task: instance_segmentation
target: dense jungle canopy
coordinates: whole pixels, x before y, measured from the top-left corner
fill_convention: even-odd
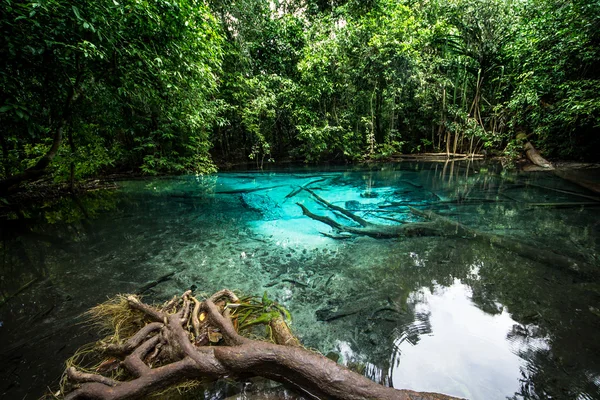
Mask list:
[[[332,0],[140,1],[38,0],[32,1],[2,0],[0,15],[0,122],[2,154],[0,189],[5,190],[21,182],[47,175],[62,182],[113,172],[131,171],[144,174],[212,172],[217,164],[252,160],[259,166],[272,161],[351,161],[385,157],[391,154],[429,151],[518,155],[526,137],[549,158],[598,160],[600,104],[600,2],[589,0]]]

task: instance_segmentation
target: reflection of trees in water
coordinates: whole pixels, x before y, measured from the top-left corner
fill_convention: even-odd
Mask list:
[[[528,399],[542,399],[553,398],[576,399],[582,398],[587,399],[598,398],[600,394],[597,369],[593,370],[582,367],[568,365],[570,360],[565,360],[552,349],[536,349],[521,355],[527,362],[527,366],[522,371],[521,390],[515,395]],[[577,364],[583,364],[580,360]],[[570,361],[575,361],[571,357]]]
[[[478,308],[491,315],[501,313],[504,306],[517,323],[506,335],[525,362],[522,372],[521,391],[515,394],[528,399],[557,398],[577,398],[583,396],[597,397],[599,393],[598,384],[600,344],[595,338],[600,326],[600,318],[589,311],[586,304],[598,304],[598,293],[587,289],[585,284],[576,281],[568,274],[520,260],[507,260],[506,253],[483,246],[473,246],[468,243],[457,243],[450,246],[442,240],[428,240],[430,247],[421,255],[426,261],[423,267],[417,269],[406,260],[400,261],[393,267],[372,269],[373,283],[367,278],[360,289],[368,290],[368,297],[356,299],[364,305],[363,311],[344,318],[343,326],[358,327],[356,331],[340,329],[336,331],[340,339],[349,343],[357,354],[368,355],[368,361],[376,366],[367,368],[367,374],[383,383],[390,383],[387,373],[401,358],[398,347],[405,340],[417,345],[421,335],[432,333],[428,314],[418,313],[419,296],[418,292],[423,286],[431,288],[433,293],[451,285],[456,277],[472,289],[472,300]],[[346,298],[332,302],[338,304],[348,302]],[[477,273],[473,274],[473,265],[478,265]],[[372,310],[384,310],[374,314]]]
[[[116,205],[116,196],[109,192],[94,192],[80,198],[65,198],[35,206],[13,208],[0,223],[0,320],[2,327],[0,331],[0,358],[6,361],[0,367],[0,382],[6,382],[0,389],[7,397],[22,398],[27,395],[37,396],[50,384],[50,380],[60,376],[63,366],[59,360],[85,342],[91,339],[82,327],[76,325],[78,315],[87,307],[68,293],[65,286],[66,278],[61,267],[62,259],[76,259],[81,246],[87,246],[93,237],[88,222],[102,212],[114,209]]]
[[[373,316],[364,312],[345,317],[345,326],[359,326],[360,332],[341,332],[340,337],[362,354],[369,354],[369,360],[379,368],[366,368],[371,375],[385,383],[389,380],[385,373],[396,360],[397,350],[391,360],[386,359],[391,349],[397,348],[397,339],[411,338],[416,343],[420,334],[429,333],[428,329],[418,330],[424,316],[417,316],[415,306],[420,300],[407,297],[384,300],[389,293],[413,293],[424,287],[449,287],[456,277],[470,287],[474,304],[489,315],[500,314],[505,307],[518,324],[507,336],[520,350],[519,354],[525,361],[521,391],[516,395],[528,398],[576,398],[580,396],[598,397],[600,393],[598,386],[600,345],[594,340],[600,324],[600,318],[594,312],[600,300],[599,290],[592,277],[555,269],[552,265],[545,266],[474,240],[410,239],[402,249],[424,260],[417,269],[405,254],[394,254],[369,273],[374,278],[364,277],[359,292],[370,293],[366,298],[354,299],[359,302],[370,302],[368,309],[375,310],[388,306],[396,310]],[[430,169],[424,176],[423,171],[404,172],[405,177],[414,172],[419,183],[442,199],[456,202],[435,205],[441,212],[456,217],[465,224],[479,230],[512,236],[534,245],[539,242],[557,252],[597,265],[597,250],[598,232],[593,223],[594,211],[581,208],[565,209],[531,206],[543,202],[566,201],[570,195],[546,191],[538,186],[562,187],[555,177],[543,176],[500,177],[492,174],[470,175],[466,169],[454,169],[452,178],[440,179],[445,168]],[[364,190],[374,193],[382,183],[365,178]],[[351,297],[330,301],[332,308],[351,301]],[[418,251],[413,248],[424,241],[429,243]],[[410,198],[413,194],[411,189],[405,194]],[[469,197],[482,200],[469,202]],[[533,181],[537,187],[527,188]]]
[[[25,285],[34,280],[40,281],[46,278],[56,279],[61,277],[53,275],[52,263],[56,255],[68,253],[75,251],[75,247],[93,233],[90,229],[89,222],[102,212],[114,209],[116,205],[116,197],[113,192],[103,192],[97,191],[81,197],[67,197],[50,202],[22,207],[14,205],[4,215],[0,225],[0,236],[2,240],[0,244],[0,269],[2,276],[0,283],[0,296],[5,300]]]
[[[508,339],[521,344],[519,354],[527,362],[522,371],[523,376],[520,393],[523,397],[536,399],[540,398],[597,398],[600,394],[598,378],[600,371],[600,347],[596,335],[600,326],[600,319],[589,311],[587,304],[598,304],[598,294],[589,292],[580,288],[578,283],[555,283],[535,297],[537,301],[535,307],[523,304],[516,298],[505,298],[506,304],[509,310],[516,310],[512,317],[521,323],[508,333]]]
[[[453,244],[438,238],[416,238],[400,243],[388,243],[384,245],[398,247],[392,253],[388,251],[382,252],[381,243],[363,242],[366,248],[354,249],[355,253],[369,254],[369,268],[358,272],[343,271],[339,273],[352,284],[343,285],[343,291],[338,289],[328,300],[325,309],[332,310],[332,315],[341,317],[327,321],[327,328],[335,338],[350,345],[356,356],[352,361],[355,366],[362,363],[367,367],[365,372],[373,379],[385,384],[390,384],[391,380],[389,374],[390,368],[400,361],[399,347],[404,341],[414,345],[418,344],[421,336],[431,334],[430,314],[417,307],[423,302],[424,288],[429,288],[432,292],[452,285],[456,279],[466,279],[469,272],[469,260],[472,256],[472,247],[461,243]],[[357,262],[353,250],[349,249],[348,259],[340,260],[344,267]],[[327,315],[323,315],[316,311],[322,320],[327,320]]]
[[[597,377],[600,372],[600,361],[597,356],[600,351],[600,345],[595,338],[600,326],[600,318],[588,310],[589,304],[598,304],[598,290],[588,290],[585,283],[575,280],[570,274],[519,260],[508,261],[499,254],[487,257],[479,269],[477,278],[465,281],[473,290],[473,302],[484,311],[492,314],[501,310],[498,305],[506,307],[512,318],[519,323],[507,334],[507,338],[518,348],[518,355],[526,361],[526,365],[522,370],[523,377],[519,395],[525,398],[575,398],[586,394],[596,398],[599,392]]]

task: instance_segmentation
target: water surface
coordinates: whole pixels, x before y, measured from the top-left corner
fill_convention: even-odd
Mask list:
[[[293,329],[307,347],[339,354],[341,362],[383,384],[423,391],[435,391],[475,399],[600,398],[600,345],[596,339],[600,321],[600,284],[595,272],[599,263],[600,211],[588,197],[592,194],[549,173],[510,174],[493,164],[453,163],[408,163],[339,169],[302,168],[260,172],[250,171],[120,182],[118,192],[99,193],[23,210],[20,222],[14,213],[3,225],[0,295],[4,298],[31,282],[24,291],[0,307],[0,395],[4,398],[38,398],[48,385],[55,388],[65,360],[81,344],[99,339],[98,333],[76,323],[79,313],[115,294],[143,290],[147,301],[162,301],[189,288],[208,294],[225,287],[260,296],[264,291],[290,309],[294,318]],[[440,236],[418,236],[387,239],[341,234],[327,225],[303,215],[299,202],[312,212],[351,226],[358,225],[328,208],[302,187],[376,225],[395,225],[426,221],[408,208],[426,209],[482,232],[510,237],[542,250],[567,256],[578,264],[574,269],[541,262],[482,240],[462,237],[451,230]],[[146,284],[171,272],[170,279],[148,289]]]

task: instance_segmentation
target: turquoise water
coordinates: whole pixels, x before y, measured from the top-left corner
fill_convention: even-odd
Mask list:
[[[65,360],[82,343],[98,339],[98,333],[76,323],[78,313],[118,293],[135,292],[162,276],[173,273],[168,279],[144,291],[148,301],[162,301],[189,288],[208,294],[225,287],[260,296],[264,291],[290,309],[294,318],[292,328],[308,348],[340,354],[340,361],[383,384],[423,391],[435,391],[473,399],[600,398],[600,345],[596,337],[600,323],[600,281],[596,272],[599,266],[600,211],[592,194],[549,173],[510,174],[494,164],[460,163],[382,164],[346,169],[302,168],[261,172],[251,171],[119,182],[119,190],[109,193],[96,192],[78,200],[70,199],[23,211],[26,223],[5,223],[0,294],[5,297],[32,280],[32,284],[0,308],[0,358],[0,395],[4,398],[38,398],[48,385],[55,387]],[[355,228],[360,226],[318,201],[314,194],[335,206],[342,207],[381,229],[424,221],[408,207],[431,211],[481,232],[513,238],[546,254],[560,254],[578,265],[572,268],[504,248],[477,237],[463,237],[447,227],[435,236],[411,236],[386,239],[342,232],[303,214],[298,202],[313,213]]]

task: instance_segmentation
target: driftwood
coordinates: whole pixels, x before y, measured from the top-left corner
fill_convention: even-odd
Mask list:
[[[529,141],[525,143],[524,150],[525,148],[527,158],[534,164],[545,169],[549,170],[553,170],[554,166],[542,156],[538,150],[537,150]]]
[[[257,307],[243,302],[230,290],[222,290],[201,303],[188,291],[180,298],[175,297],[160,308],[142,303],[138,297],[131,295],[126,297],[125,307],[143,316],[145,323],[125,341],[101,342],[99,350],[109,358],[91,372],[73,367],[67,369],[66,374],[70,387],[66,392],[65,400],[86,399],[133,399],[144,398],[157,391],[203,377],[214,378],[239,378],[262,376],[294,387],[310,398],[321,399],[434,399],[453,399],[446,395],[400,390],[380,385],[352,371],[321,355],[302,348],[284,320],[281,307],[263,297],[262,305],[278,310],[267,313],[270,317],[261,316],[253,321],[248,322],[239,310],[245,307]],[[258,322],[269,326],[273,342],[248,339],[239,333],[245,327]],[[103,375],[98,371],[108,371],[121,367],[120,377],[127,376],[129,380],[119,380]]]

